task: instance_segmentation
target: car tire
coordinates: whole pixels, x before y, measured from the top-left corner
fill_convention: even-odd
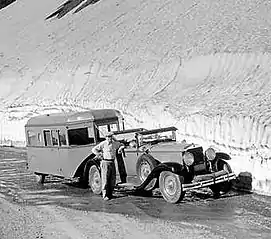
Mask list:
[[[159,164],[159,161],[150,156],[146,155],[143,155],[139,157],[136,164],[136,171],[137,175],[141,182],[144,182],[153,169]],[[153,178],[149,184],[145,187],[145,190],[149,191],[154,189],[156,187],[157,183],[157,178]]]
[[[159,177],[159,187],[162,195],[165,200],[170,203],[177,203],[181,201],[184,198],[185,194],[185,193],[182,186],[184,178],[181,176],[173,173],[169,171],[162,171]]]
[[[232,183],[230,180],[229,182],[225,182],[210,186],[210,188],[212,191],[215,197],[219,197],[220,196],[220,192],[226,193],[230,191],[232,187]],[[217,167],[218,171],[223,170],[224,170],[229,173],[232,173],[232,170],[229,164],[223,160],[222,159],[218,159],[217,163]]]
[[[94,194],[101,194],[102,190],[102,183],[101,176],[100,172],[96,166],[97,165],[93,165],[89,168],[88,175],[88,185],[91,189]]]

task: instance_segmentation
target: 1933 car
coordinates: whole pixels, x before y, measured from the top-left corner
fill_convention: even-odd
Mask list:
[[[208,148],[205,152],[201,146],[193,144],[188,144],[185,140],[179,143],[176,140],[176,132],[177,128],[173,127],[169,127],[150,130],[140,129],[124,131],[117,131],[114,133],[116,139],[122,142],[127,146],[124,155],[126,167],[129,175],[136,175],[142,183],[134,188],[135,191],[150,191],[159,188],[163,197],[167,202],[176,203],[182,200],[188,190],[208,187],[212,190],[214,195],[219,196],[221,192],[226,193],[231,189],[232,180],[236,177],[227,161],[231,159],[228,154],[221,152],[217,152],[212,148]]]

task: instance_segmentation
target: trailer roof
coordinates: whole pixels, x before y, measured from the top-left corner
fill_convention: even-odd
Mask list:
[[[29,126],[56,125],[61,125],[70,124],[74,122],[91,120],[89,121],[96,121],[105,119],[111,119],[115,118],[122,117],[121,113],[117,110],[113,109],[91,109],[91,110],[80,112],[65,112],[46,114],[33,117],[28,120],[25,126]]]

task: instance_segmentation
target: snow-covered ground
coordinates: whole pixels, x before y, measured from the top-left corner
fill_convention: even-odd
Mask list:
[[[125,116],[128,127],[143,127],[150,128],[173,125],[179,129],[179,140],[184,138],[206,146],[213,145],[233,155],[233,168],[237,173],[245,171],[251,172],[254,178],[253,189],[265,193],[271,193],[271,136],[270,120],[271,86],[271,30],[271,2],[262,0],[236,1],[232,0],[224,1],[201,0],[196,2],[188,0],[149,1],[115,0],[102,0],[88,6],[77,12],[75,7],[66,15],[59,19],[44,20],[47,16],[54,12],[63,2],[59,0],[48,0],[44,2],[30,0],[16,2],[0,11],[0,114],[1,124],[0,131],[1,141],[24,141],[24,124],[29,117],[42,113],[72,110],[85,110],[91,108],[118,108]]]

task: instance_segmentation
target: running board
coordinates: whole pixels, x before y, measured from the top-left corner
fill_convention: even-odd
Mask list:
[[[183,184],[183,191],[186,191],[192,189],[196,189],[209,186],[212,185],[224,182],[228,182],[234,179],[236,179],[236,175],[233,173],[228,173],[225,175],[217,176],[217,177],[215,176],[211,179],[198,182],[196,182],[188,184]]]

